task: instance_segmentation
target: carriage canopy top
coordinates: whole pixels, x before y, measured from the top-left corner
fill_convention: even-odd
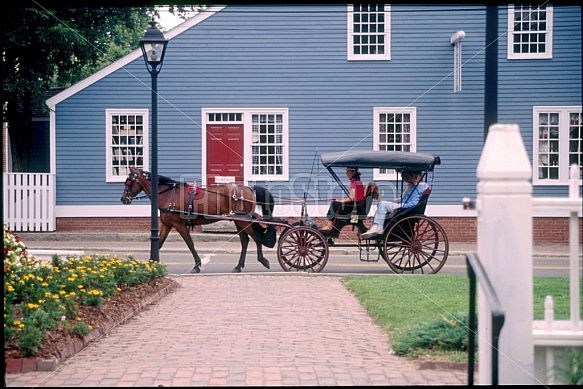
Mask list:
[[[426,171],[433,171],[435,165],[440,165],[441,162],[439,157],[424,153],[389,151],[355,150],[322,154],[321,163],[327,168],[336,167],[378,168],[401,170]]]

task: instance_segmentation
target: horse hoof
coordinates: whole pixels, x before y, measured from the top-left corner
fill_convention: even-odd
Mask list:
[[[200,273],[201,270],[200,267],[196,267],[196,266],[192,268],[190,272],[191,273]]]
[[[262,259],[259,260],[259,261],[262,265],[268,269],[270,269],[270,264],[268,260],[264,258]]]
[[[242,269],[243,268],[236,266],[238,267],[235,267],[232,271],[232,273],[241,273]]]

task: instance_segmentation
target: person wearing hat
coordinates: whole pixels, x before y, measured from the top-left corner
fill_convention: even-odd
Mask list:
[[[333,221],[339,214],[346,215],[352,212],[355,202],[361,202],[364,198],[364,187],[360,179],[360,173],[358,168],[346,168],[346,175],[350,182],[350,187],[349,197],[338,199],[332,198],[327,217],[326,224],[321,231],[325,235],[334,235],[340,231],[335,228]]]
[[[407,209],[416,206],[419,202],[424,191],[428,188],[427,184],[421,181],[422,175],[421,171],[404,171],[401,172],[403,181],[408,183],[408,185],[401,196],[391,201],[379,201],[373,220],[373,224],[367,232],[361,235],[361,239],[370,239],[383,233],[385,217],[390,213],[389,217],[393,217],[393,211],[399,208]]]

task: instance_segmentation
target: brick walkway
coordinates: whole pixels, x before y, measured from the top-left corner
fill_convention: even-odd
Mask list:
[[[423,370],[414,362],[392,355],[386,335],[372,320],[358,301],[344,286],[339,276],[296,274],[270,275],[199,275],[176,278],[182,287],[150,306],[123,325],[117,327],[108,335],[93,343],[55,371],[8,374],[6,380],[8,387],[52,387],[75,386],[109,387],[118,386],[300,386],[421,385],[467,385],[467,372],[460,370]]]

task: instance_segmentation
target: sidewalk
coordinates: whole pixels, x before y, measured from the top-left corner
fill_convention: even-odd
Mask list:
[[[74,356],[54,372],[35,372],[7,375],[7,386],[12,387],[52,387],[75,386],[111,387],[118,386],[318,386],[407,385],[463,385],[467,383],[467,372],[460,370],[422,370],[416,361],[408,361],[392,354],[386,334],[376,326],[357,300],[343,285],[340,277],[293,274],[280,276],[236,275],[206,276],[202,275],[184,276],[177,279],[182,286]]]
[[[180,287],[136,313],[133,317],[72,357],[54,371],[6,374],[6,385],[14,387],[44,387],[85,386],[102,387],[125,386],[274,386],[467,385],[467,371],[459,369],[427,368],[416,361],[410,361],[392,354],[387,336],[372,320],[353,294],[345,288],[340,276],[302,273],[205,275],[201,274],[175,277]],[[150,251],[149,234],[89,234],[19,233],[30,250],[80,250],[89,253]],[[239,239],[229,234],[192,234],[198,249],[219,252],[240,251]],[[547,245],[534,250],[540,255],[569,254],[566,245]],[[162,250],[187,251],[184,241],[176,234],[170,236]],[[449,255],[475,251],[475,244],[452,243]]]

